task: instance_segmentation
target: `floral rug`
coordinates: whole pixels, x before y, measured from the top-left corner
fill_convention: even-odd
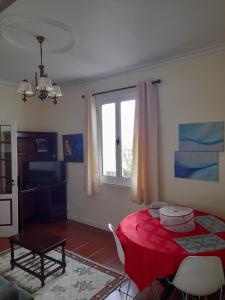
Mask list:
[[[103,299],[121,284],[125,280],[124,276],[116,272],[78,255],[70,251],[66,251],[66,271],[63,275],[61,270],[49,277],[45,281],[45,286],[41,288],[41,284],[40,280],[17,267],[11,270],[10,265],[10,252],[8,249],[7,251],[0,253],[0,275],[5,278],[31,293],[36,300],[69,300],[74,299],[78,300],[99,299]],[[57,251],[50,251],[48,255],[60,260],[61,258],[61,253]],[[27,252],[28,251],[22,248],[15,249],[15,258]]]

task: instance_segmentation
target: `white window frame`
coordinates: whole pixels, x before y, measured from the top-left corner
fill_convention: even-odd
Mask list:
[[[131,179],[127,178],[122,178],[122,172],[121,149],[121,126],[120,107],[120,103],[124,101],[136,100],[136,89],[134,88],[124,90],[112,92],[99,95],[96,96],[97,118],[98,129],[99,151],[99,165],[100,177],[101,183],[105,183],[118,185],[131,186]],[[111,103],[115,103],[115,124],[116,140],[118,137],[120,141],[118,146],[115,143],[116,149],[116,171],[117,177],[103,175],[103,167],[102,144],[102,112],[101,108],[103,104],[108,104]]]

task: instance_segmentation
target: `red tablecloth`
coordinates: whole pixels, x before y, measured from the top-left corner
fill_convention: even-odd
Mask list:
[[[129,215],[122,220],[117,230],[117,234],[123,246],[125,253],[125,269],[130,278],[135,282],[140,290],[142,290],[150,284],[154,279],[161,277],[165,277],[176,272],[181,262],[186,256],[193,255],[189,253],[178,244],[174,239],[178,237],[191,236],[210,233],[200,225],[196,223],[196,230],[186,233],[177,233],[168,231],[161,226],[159,218],[153,218],[147,210],[142,210]],[[224,268],[225,268],[225,249],[195,254],[198,255],[213,255],[221,257]],[[216,234],[225,240],[225,232]],[[195,211],[195,215],[207,215],[204,213]]]

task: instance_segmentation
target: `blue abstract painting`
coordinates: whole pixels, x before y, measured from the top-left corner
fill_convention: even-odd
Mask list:
[[[175,177],[180,178],[193,179],[213,181],[218,181],[218,152],[187,152],[175,151]]]
[[[64,161],[71,162],[82,162],[84,161],[83,154],[83,134],[73,134],[69,135],[63,135],[63,147],[64,157]]]
[[[215,151],[219,152],[224,151],[224,122],[208,122],[207,123],[179,124],[179,151]]]

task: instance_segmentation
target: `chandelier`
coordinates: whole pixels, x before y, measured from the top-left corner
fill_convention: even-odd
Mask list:
[[[39,67],[39,80],[38,77],[37,72],[35,72],[35,77],[36,91],[39,91],[39,96],[38,96],[42,101],[48,98],[52,99],[54,104],[57,104],[58,100],[58,98],[63,96],[60,88],[55,82],[52,84],[50,79],[47,76],[47,75],[44,70],[43,59],[42,49],[42,45],[45,39],[43,36],[36,36],[36,38],[40,46],[40,50],[41,64],[37,67]],[[32,89],[31,83],[26,79],[24,79],[24,80],[20,82],[17,92],[23,96],[22,101],[26,102],[28,97],[31,97],[35,95],[35,94]]]

